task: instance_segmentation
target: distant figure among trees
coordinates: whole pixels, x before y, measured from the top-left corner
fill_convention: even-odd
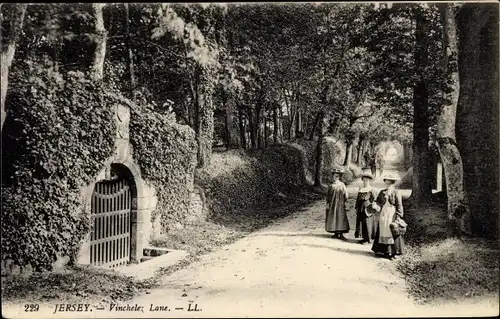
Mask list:
[[[363,156],[364,162],[364,168],[369,169],[370,167],[370,152],[368,151],[366,151]]]
[[[376,168],[378,168],[379,172],[379,176],[382,176],[383,174],[384,167],[385,163],[384,156],[383,154],[377,153],[376,158],[375,156],[376,164]]]
[[[370,156],[369,162],[369,166],[371,170],[373,176],[375,177],[377,172],[377,168],[376,153],[372,153]]]

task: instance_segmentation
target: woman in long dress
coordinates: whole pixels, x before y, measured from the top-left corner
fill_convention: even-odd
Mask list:
[[[340,169],[335,169],[332,171],[333,175],[333,183],[329,185],[326,199],[327,203],[325,226],[325,230],[330,233],[334,233],[333,238],[338,238],[344,240],[346,239],[343,234],[348,233],[350,229],[345,206],[348,195],[347,189],[344,183],[340,181],[340,177],[344,172]]]
[[[373,212],[370,208],[372,204],[375,200],[375,192],[369,182],[374,178],[370,173],[366,173],[361,176],[364,185],[359,188],[356,202],[355,206],[356,212],[356,224],[355,237],[358,238],[360,234],[362,238],[359,244],[370,243],[371,240],[374,234],[372,234],[373,226]]]
[[[377,198],[376,203],[381,207],[376,234],[372,249],[376,253],[382,254],[387,258],[392,259],[397,255],[403,254],[404,246],[404,240],[403,235],[394,236],[391,230],[391,224],[395,221],[398,216],[401,218],[403,217],[403,211],[402,198],[400,192],[394,187],[394,183],[399,179],[394,176],[384,176],[384,182],[388,188],[381,190]]]

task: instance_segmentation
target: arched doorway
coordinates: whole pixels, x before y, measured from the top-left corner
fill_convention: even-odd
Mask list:
[[[91,198],[91,222],[93,226],[90,239],[90,264],[96,266],[111,268],[115,268],[129,264],[133,259],[134,242],[133,237],[134,232],[132,228],[136,225],[134,220],[136,208],[136,199],[137,193],[134,181],[127,169],[123,166],[119,164],[111,164],[111,175],[108,179],[97,182],[94,187]]]

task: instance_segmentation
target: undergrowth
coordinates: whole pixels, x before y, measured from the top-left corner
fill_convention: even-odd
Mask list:
[[[432,303],[440,301],[458,301],[468,298],[486,296],[499,293],[499,259],[500,255],[497,244],[487,240],[470,238],[462,240],[447,238],[445,213],[443,208],[433,207],[424,209],[420,209],[414,205],[407,203],[406,216],[405,220],[409,223],[409,229],[406,235],[407,245],[407,250],[404,256],[397,262],[397,268],[405,277],[410,295],[417,301],[421,303]]]
[[[40,272],[35,272],[28,276],[15,276],[6,278],[2,277],[2,303],[33,302],[49,302],[56,300],[60,303],[81,303],[83,299],[87,303],[108,303],[112,301],[122,301],[129,300],[139,292],[145,291],[156,286],[150,281],[138,281],[132,277],[120,275],[110,270],[93,268],[88,266],[75,266],[70,268],[61,270]]]

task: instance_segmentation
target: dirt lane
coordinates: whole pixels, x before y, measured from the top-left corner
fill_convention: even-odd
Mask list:
[[[106,310],[92,313],[93,318],[131,318],[146,317],[150,318],[209,317],[360,317],[483,316],[498,314],[498,301],[485,299],[467,304],[447,304],[439,307],[417,306],[406,294],[404,281],[396,271],[394,262],[373,256],[370,245],[361,245],[353,238],[354,226],[354,199],[359,181],[349,187],[351,198],[348,203],[351,232],[347,235],[348,241],[333,239],[324,231],[325,201],[318,201],[269,226],[215,252],[202,256],[200,260],[162,279],[162,288],[153,290],[148,294],[140,295],[133,300],[119,305],[141,306],[143,311],[118,312]],[[43,317],[76,318],[89,317],[89,313],[60,313],[52,315],[53,309],[46,308]],[[160,306],[167,307],[171,310],[149,311]],[[191,307],[202,311],[187,311]],[[381,185],[376,181],[376,187]]]

